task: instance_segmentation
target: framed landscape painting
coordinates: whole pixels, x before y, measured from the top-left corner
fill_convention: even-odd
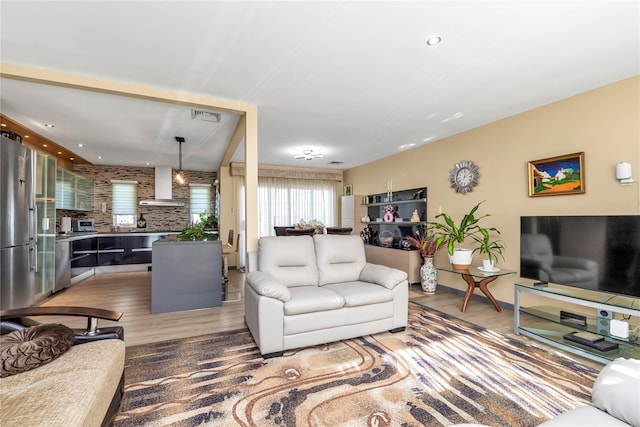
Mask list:
[[[585,193],[584,172],[584,152],[570,154],[528,162],[528,169],[529,191],[529,197],[543,196],[576,194]]]

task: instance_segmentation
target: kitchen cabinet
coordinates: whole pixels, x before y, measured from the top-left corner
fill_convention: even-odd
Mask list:
[[[129,235],[102,237],[98,237],[98,266],[136,264],[147,264],[152,262],[152,243],[160,238],[161,234],[153,234],[151,235]]]
[[[110,236],[108,237],[98,237],[97,248],[98,266],[119,265],[128,263],[125,257],[125,248],[127,237],[123,236]]]
[[[156,240],[160,239],[161,235],[157,235],[134,236],[130,236],[127,238],[128,242],[126,255],[125,256],[131,264],[141,264],[152,263],[152,243]]]
[[[55,287],[54,291],[56,292],[70,286],[71,282],[71,256],[70,251],[71,243],[65,240],[56,242],[55,259]]]
[[[58,168],[56,176],[56,209],[88,211],[92,211],[93,207],[93,181],[82,176],[62,168]]]
[[[71,276],[72,278],[82,274],[93,268],[97,265],[97,238],[93,237],[71,241]]]
[[[45,298],[54,291],[56,280],[56,239],[55,222],[56,214],[55,209],[56,187],[56,158],[34,150],[35,172],[35,203],[36,207],[37,265],[35,275],[34,298],[38,301]]]
[[[65,242],[70,246],[70,262],[72,279],[94,268],[122,266],[140,264],[152,264],[152,246],[153,242],[167,235],[166,233],[110,233],[100,234],[88,233],[84,236],[79,233],[58,239],[58,243]]]

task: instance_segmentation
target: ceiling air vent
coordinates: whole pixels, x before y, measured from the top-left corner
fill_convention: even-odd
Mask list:
[[[221,114],[219,113],[209,111],[205,110],[191,109],[191,116],[193,120],[204,121],[216,123],[220,122]]]
[[[337,165],[345,163],[343,162],[345,161],[341,161],[333,160],[335,161],[331,161],[326,164],[333,165]]]

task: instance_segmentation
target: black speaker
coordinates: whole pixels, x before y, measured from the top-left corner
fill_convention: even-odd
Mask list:
[[[599,309],[597,315],[598,318],[601,318],[611,320],[613,317],[613,313],[614,312],[601,309]]]
[[[606,335],[606,336],[610,335],[610,323],[613,316],[613,312],[605,310],[599,309],[597,313],[597,333],[602,335]]]

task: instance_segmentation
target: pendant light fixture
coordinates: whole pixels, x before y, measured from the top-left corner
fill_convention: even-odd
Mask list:
[[[185,138],[183,137],[176,136],[175,139],[179,144],[179,169],[176,174],[175,178],[175,182],[179,185],[183,186],[187,184],[187,180],[182,169],[182,145],[185,141]]]

